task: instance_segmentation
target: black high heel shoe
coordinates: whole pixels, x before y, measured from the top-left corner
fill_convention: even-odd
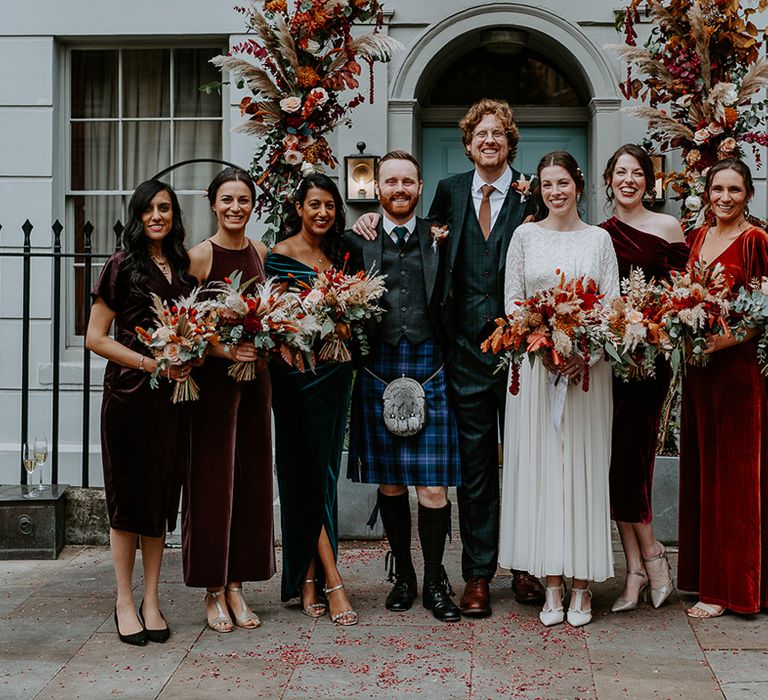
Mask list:
[[[135,633],[124,635],[120,632],[116,608],[115,606],[114,619],[116,628],[120,641],[127,644],[139,646],[143,646],[147,644],[148,637],[146,629],[142,629],[141,631]],[[141,621],[143,626],[143,621],[139,615]]]
[[[165,643],[169,638],[171,633],[170,629],[167,625],[167,621],[160,610],[160,615],[166,623],[166,627],[162,629],[151,629],[146,626],[143,614],[143,605],[144,601],[143,599],[138,611],[138,617],[144,627],[147,639],[150,641],[157,643]]]

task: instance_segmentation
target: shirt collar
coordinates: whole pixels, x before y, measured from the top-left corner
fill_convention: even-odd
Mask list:
[[[389,219],[385,214],[382,218],[382,222],[385,233],[391,234],[395,227],[399,225],[405,226],[408,230],[408,233],[411,234],[415,230],[416,224],[416,215],[412,216],[406,223],[402,224],[397,224]]]
[[[495,181],[487,184],[478,174],[477,170],[474,171],[472,186],[472,192],[480,192],[483,185],[488,184],[493,185],[497,191],[505,195],[512,183],[512,169],[508,166],[507,166],[501,176]]]

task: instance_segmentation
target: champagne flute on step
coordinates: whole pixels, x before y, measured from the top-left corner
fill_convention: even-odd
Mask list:
[[[22,462],[29,478],[37,468],[37,463],[34,452],[34,448],[31,444],[24,443],[22,446]],[[23,494],[23,498],[37,498],[39,494],[38,490],[33,486],[27,486],[27,493]]]
[[[42,492],[45,488],[43,482],[42,468],[48,460],[48,449],[47,438],[43,437],[36,437],[34,440],[34,455],[37,465],[39,473],[39,479],[38,490]]]

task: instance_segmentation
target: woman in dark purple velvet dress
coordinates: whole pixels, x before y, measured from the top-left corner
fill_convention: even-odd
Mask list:
[[[164,381],[156,391],[150,388],[150,376],[157,364],[135,334],[135,326],[153,326],[149,292],[153,292],[167,302],[189,293],[194,283],[187,273],[189,260],[183,245],[185,235],[178,200],[171,188],[155,179],[139,185],[130,202],[128,220],[123,236],[124,249],[108,259],[92,292],[94,301],[86,336],[86,347],[109,361],[105,370],[101,423],[102,454],[106,495],[110,524],[110,543],[117,584],[115,622],[121,641],[142,646],[147,640],[164,642],[170,633],[159,607],[158,588],[165,532],[174,529],[186,453],[183,438],[188,435],[182,407],[171,403],[172,386]],[[137,536],[140,540],[145,583],[144,599],[137,614],[131,586]],[[172,380],[184,380],[189,374],[189,366],[171,366],[165,374]],[[108,335],[114,321],[114,339]]]
[[[627,562],[627,577],[623,593],[613,604],[612,611],[618,612],[636,609],[641,592],[650,585],[652,603],[658,609],[673,591],[665,549],[656,539],[652,525],[652,479],[661,410],[672,378],[667,362],[658,361],[654,379],[625,382],[616,378],[613,383],[614,417],[612,436],[612,453],[609,478],[611,513],[618,527]],[[682,269],[687,261],[688,249],[679,223],[674,217],[651,211],[644,206],[643,198],[653,196],[655,184],[654,168],[650,158],[640,146],[629,144],[619,148],[609,160],[603,175],[615,216],[600,224],[612,237],[622,279],[627,276],[632,268],[642,268],[647,280],[666,278],[671,270]]]
[[[232,361],[254,361],[258,358],[253,344],[243,343],[227,351],[221,346],[212,348],[203,366],[195,371],[202,397],[191,410],[191,454],[183,501],[183,559],[185,583],[189,586],[206,588],[206,614],[208,625],[217,632],[232,632],[233,622],[242,629],[258,628],[260,622],[243,597],[241,582],[267,580],[275,573],[273,511],[271,420],[271,383],[265,364],[253,380],[237,382],[227,374]],[[266,246],[248,239],[246,229],[255,202],[255,185],[247,172],[235,167],[223,169],[208,186],[208,198],[219,227],[213,236],[190,250],[190,271],[200,283],[223,280],[237,270],[241,271],[243,280],[263,281]]]

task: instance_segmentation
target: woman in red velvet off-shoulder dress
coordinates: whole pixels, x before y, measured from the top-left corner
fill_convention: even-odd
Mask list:
[[[610,489],[611,517],[616,521],[626,558],[627,574],[624,590],[612,607],[613,613],[636,609],[642,592],[650,586],[652,603],[658,609],[674,590],[664,547],[657,541],[652,524],[652,482],[658,432],[663,403],[669,389],[671,373],[668,363],[661,359],[657,364],[655,378],[626,382],[614,377],[613,384],[614,409],[609,483]],[[634,267],[642,269],[647,280],[667,278],[671,270],[684,268],[689,253],[680,224],[674,217],[649,210],[644,204],[645,198],[654,196],[655,176],[651,159],[641,147],[626,143],[610,157],[603,174],[607,194],[615,215],[600,225],[610,234],[618,260],[621,279],[626,278]]]
[[[683,381],[681,433],[679,558],[678,585],[681,590],[699,592],[699,600],[687,613],[694,618],[718,617],[727,609],[741,613],[755,613],[768,605],[768,414],[766,383],[758,365],[756,331],[751,332],[743,339],[715,335],[708,343],[709,363],[703,367],[688,367]],[[708,169],[704,190],[717,224],[703,227],[692,234],[690,260],[710,266],[721,263],[734,294],[754,278],[768,275],[768,233],[746,221],[745,209],[754,192],[750,170],[740,159],[728,158]]]

